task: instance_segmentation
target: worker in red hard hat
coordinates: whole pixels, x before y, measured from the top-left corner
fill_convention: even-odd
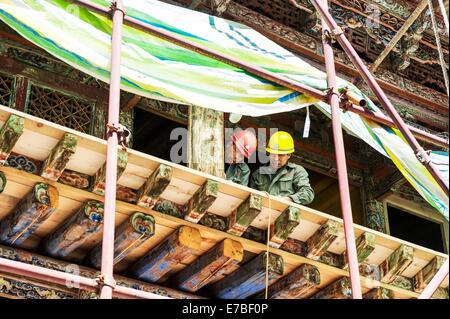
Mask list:
[[[257,140],[255,134],[249,130],[240,130],[234,133],[230,142],[226,147],[225,158],[227,163],[231,163],[226,171],[226,178],[232,182],[247,186],[250,178],[250,169],[244,161],[244,157],[248,159],[255,151],[257,147]]]

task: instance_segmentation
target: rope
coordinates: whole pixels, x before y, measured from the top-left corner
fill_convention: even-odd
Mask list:
[[[265,284],[265,299],[268,299],[269,278],[269,245],[270,237],[271,217],[271,200],[270,195],[268,192],[264,192],[268,199],[268,206],[269,210],[268,223],[267,231],[266,246],[266,255]]]
[[[145,236],[145,232],[144,232],[135,240],[124,249],[119,255],[115,257],[113,262],[116,263],[118,258],[119,258],[126,252],[130,249],[140,240]]]
[[[214,271],[207,277],[206,278],[195,285],[194,285],[193,289],[195,289],[200,286],[207,282],[216,274],[232,261],[234,260],[231,258],[229,258],[223,265],[219,267]]]
[[[46,210],[44,210],[40,212],[31,223],[20,232],[14,239],[11,243],[12,246],[18,238],[19,239],[31,226],[33,226],[36,222]]]
[[[447,70],[442,47],[440,39],[439,32],[437,24],[434,10],[432,2],[432,0],[428,0],[428,4],[431,16],[432,25],[436,40],[436,44],[437,44],[440,62],[442,68],[445,84],[447,91],[447,95],[449,95],[449,82]]]

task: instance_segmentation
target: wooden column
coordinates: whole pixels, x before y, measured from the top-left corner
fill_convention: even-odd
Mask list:
[[[102,227],[104,208],[104,204],[98,201],[90,200],[83,205],[77,212],[71,216],[53,233],[46,238],[43,244],[44,249],[47,254],[57,257],[65,257],[89,240],[92,235],[97,234],[102,231]]]
[[[351,299],[352,297],[350,281],[348,277],[342,277],[326,287],[319,291],[318,293],[311,297],[311,299]]]
[[[104,196],[105,185],[106,173],[106,163],[95,173],[94,180],[92,188],[92,192],[93,192],[99,195]],[[121,176],[126,168],[128,160],[128,153],[120,148],[117,153],[118,157],[117,164],[117,181]]]
[[[4,165],[12,150],[23,132],[25,120],[21,117],[11,114],[0,130],[0,165]]]
[[[394,299],[394,295],[393,291],[390,290],[385,288],[382,288],[378,287],[380,288],[375,288],[363,295],[363,299]]]
[[[229,226],[228,233],[230,233],[237,236],[241,236],[246,230],[261,211],[262,209],[262,197],[254,194],[250,194],[250,196],[235,210],[231,214],[229,220]]]
[[[299,225],[300,221],[300,209],[293,207],[288,207],[275,221],[271,226],[270,233],[269,246],[276,248],[280,248],[283,243],[287,240],[289,236],[295,229]]]
[[[443,265],[445,261],[445,259],[441,257],[437,256],[433,258],[433,259],[430,263],[417,273],[413,278],[413,283],[414,291],[420,293],[425,289],[427,285]]]
[[[315,260],[319,260],[320,256],[324,254],[335,239],[343,233],[343,228],[342,224],[332,220],[327,220],[306,242],[307,249],[307,253],[306,257]]]
[[[143,257],[131,268],[130,273],[139,279],[150,282],[156,282],[188,256],[193,254],[200,249],[201,241],[201,237],[200,233],[197,229],[185,226],[181,226],[178,230],[173,233],[151,250]]]
[[[258,293],[265,288],[266,280],[266,253],[262,253],[220,281],[214,284],[208,289],[215,297],[223,299],[243,299]],[[270,285],[282,276],[284,269],[283,259],[281,256],[269,253],[269,262],[268,281]]]
[[[303,299],[308,294],[314,291],[320,283],[320,273],[317,267],[308,264],[304,264],[282,278],[269,287],[268,294],[268,299]],[[265,293],[263,292],[256,297],[261,299],[265,297]]]
[[[67,132],[54,148],[51,152],[49,156],[44,162],[42,166],[41,175],[42,177],[53,181],[57,181],[60,177],[65,169],[66,166],[70,159],[76,151],[77,139],[75,135],[68,133]]]
[[[122,224],[118,226],[115,232],[114,251],[114,264],[118,263],[136,248],[143,244],[146,240],[154,235],[155,231],[155,221],[153,216],[139,212],[135,212],[126,220]],[[100,268],[101,263],[102,245],[98,244],[90,253],[88,259],[89,264],[96,268]]]
[[[412,263],[413,259],[413,248],[405,245],[401,245],[398,249],[391,254],[385,261],[380,264],[381,281],[385,283],[390,283],[394,281],[398,275],[399,275]]]
[[[187,204],[185,219],[186,220],[197,224],[204,215],[209,207],[213,204],[216,199],[218,195],[218,182],[211,180],[207,180],[196,192]]]
[[[37,183],[28,194],[19,201],[15,207],[0,223],[0,241],[5,244],[12,245],[20,245],[55,211],[58,206],[59,197],[58,190],[54,187],[50,185],[42,183]]]
[[[28,100],[30,88],[29,83],[29,79],[26,77],[20,75],[16,75],[14,80],[14,84],[12,102],[12,107],[17,110],[20,111],[25,112],[26,107]]]
[[[211,282],[227,273],[227,271],[237,266],[242,261],[244,254],[244,250],[241,243],[230,239],[226,239],[215,246],[197,259],[190,265],[182,270],[177,274],[171,280],[177,288],[187,291],[194,292]]]
[[[188,123],[189,137],[189,167],[221,178],[225,178],[224,165],[224,117],[223,112],[219,112],[214,110],[195,106],[189,106],[189,119]]]
[[[169,184],[172,176],[172,169],[168,165],[161,164],[151,175],[138,191],[138,196],[137,205],[148,208],[153,208],[160,195],[161,195]]]
[[[379,201],[373,199],[366,201],[365,206],[366,214],[365,218],[367,227],[377,231],[385,233],[387,232],[386,225],[384,207],[383,203]]]

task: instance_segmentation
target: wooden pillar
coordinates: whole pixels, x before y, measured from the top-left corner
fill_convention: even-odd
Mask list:
[[[381,288],[379,287],[371,290],[365,294],[363,295],[363,299],[394,299],[394,295],[393,291],[385,288]]]
[[[386,225],[384,206],[382,202],[373,199],[366,201],[365,205],[366,215],[366,226],[371,229],[381,232],[385,233],[387,232]]]
[[[318,293],[311,297],[311,299],[351,299],[352,295],[350,281],[348,277],[342,277],[326,287],[319,291]]]
[[[207,180],[196,192],[187,204],[187,208],[185,217],[185,221],[186,220],[197,224],[204,215],[209,207],[213,204],[216,199],[218,195],[218,182],[211,180]]]
[[[97,201],[91,200],[82,205],[78,212],[69,217],[55,232],[49,235],[44,242],[43,247],[47,254],[57,257],[65,257],[89,240],[92,235],[97,234],[102,231],[102,227],[104,208],[104,203]]]
[[[193,254],[200,249],[201,241],[201,237],[200,233],[197,229],[186,226],[181,226],[181,227],[152,249],[133,266],[130,271],[131,274],[141,280],[152,282],[156,282],[188,256]]]
[[[266,280],[266,257],[267,253],[262,253],[223,279],[212,285],[209,290],[215,297],[223,299],[243,299],[258,293],[265,288]],[[269,253],[269,260],[268,283],[270,285],[282,276],[284,269],[283,259],[281,256]]]
[[[12,150],[23,132],[25,120],[21,117],[11,114],[0,130],[0,165],[4,165]]]
[[[270,230],[270,234],[269,245],[275,248],[280,248],[283,243],[287,240],[289,236],[295,229],[299,225],[300,221],[300,209],[293,207],[288,207],[275,221],[271,226]]]
[[[119,115],[119,123],[123,125],[130,131],[131,135],[128,141],[127,147],[132,149],[134,137],[133,139],[134,125],[134,108],[131,108],[127,109],[121,109]],[[135,95],[135,97],[140,98],[140,97]]]
[[[306,242],[307,249],[307,253],[306,257],[315,260],[319,260],[321,256],[325,253],[334,240],[343,233],[343,228],[342,224],[332,220],[327,220]]]
[[[57,181],[60,177],[65,169],[66,166],[70,159],[76,151],[77,139],[75,135],[68,133],[66,133],[53,149],[48,157],[44,162],[42,166],[41,175],[42,177],[53,181]]]
[[[420,293],[425,289],[427,285],[443,265],[445,261],[445,259],[441,257],[437,256],[433,258],[431,262],[416,274],[413,278],[413,283],[414,291]]]
[[[262,209],[262,197],[254,194],[250,194],[250,196],[235,210],[231,213],[229,221],[229,226],[228,233],[230,233],[237,236],[241,236],[246,230],[261,211]]]
[[[399,275],[412,263],[413,259],[413,248],[405,245],[401,245],[398,249],[391,254],[385,261],[380,264],[381,281],[385,283],[390,283],[394,281],[398,275]]]
[[[224,165],[224,116],[222,112],[196,106],[189,106],[189,119],[188,123],[189,137],[189,167],[221,178],[225,178]]]
[[[159,166],[151,175],[138,191],[138,196],[137,205],[147,208],[153,208],[157,201],[159,197],[164,191],[169,184],[172,176],[172,169],[168,165],[160,164]]]
[[[235,267],[242,261],[244,254],[244,250],[241,243],[230,239],[226,239],[215,246],[197,259],[190,265],[182,270],[171,279],[175,286],[180,289],[191,292],[195,292],[212,281],[224,275],[229,270]]]
[[[115,232],[114,251],[114,264],[118,263],[136,248],[143,244],[146,240],[154,235],[155,231],[155,221],[153,216],[139,212],[135,212],[126,220],[122,224],[118,226]],[[90,253],[88,259],[89,264],[96,268],[100,268],[101,263],[102,245],[98,244]]]
[[[320,273],[317,267],[308,264],[304,264],[282,278],[269,287],[268,294],[268,299],[303,299],[308,294],[315,290],[320,283]],[[265,297],[265,293],[263,292],[256,297],[261,299]]]
[[[23,197],[7,217],[0,222],[0,242],[10,245],[19,245],[25,241],[58,207],[59,195],[57,189],[50,185],[42,183],[37,183],[28,194]]]
[[[14,80],[14,84],[12,102],[12,108],[13,108],[19,111],[25,112],[26,106],[28,102],[29,92],[30,92],[29,79],[20,75],[16,75]]]
[[[99,195],[104,196],[105,187],[106,171],[106,161],[103,166],[97,171],[94,177],[94,180],[92,188],[92,192],[93,192]],[[117,163],[117,181],[121,176],[126,168],[128,160],[128,153],[120,148],[117,153],[118,158]]]

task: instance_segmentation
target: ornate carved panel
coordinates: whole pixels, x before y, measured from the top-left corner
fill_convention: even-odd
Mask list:
[[[2,105],[9,106],[12,93],[13,82],[13,78],[5,75],[0,74],[0,105]]]

